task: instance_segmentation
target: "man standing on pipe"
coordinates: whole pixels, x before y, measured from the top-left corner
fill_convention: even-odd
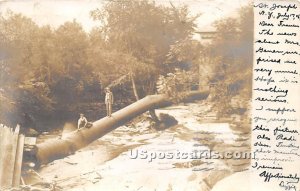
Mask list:
[[[106,87],[108,88],[105,88],[106,95],[105,96],[105,101],[107,113],[108,118],[109,117],[111,117],[112,109],[113,99],[113,95],[111,91],[110,92],[110,88]]]

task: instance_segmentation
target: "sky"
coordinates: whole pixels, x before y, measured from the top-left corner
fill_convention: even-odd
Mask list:
[[[71,21],[74,19],[81,24],[86,31],[90,31],[94,27],[100,25],[99,21],[93,21],[90,15],[90,11],[101,7],[107,0],[0,0],[0,12],[5,13],[9,9],[14,12],[23,14],[28,17],[32,18],[38,25],[46,25],[48,24],[55,28],[67,21]],[[243,6],[249,4],[250,0],[154,0],[159,4],[169,6],[171,1],[175,6],[178,5],[187,4],[192,15],[202,14],[197,21],[198,30],[203,31],[211,30],[213,22],[220,19],[231,16],[237,16],[238,9]]]

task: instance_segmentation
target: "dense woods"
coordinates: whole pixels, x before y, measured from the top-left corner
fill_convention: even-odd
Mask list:
[[[199,74],[208,72],[197,70],[202,65],[207,65],[212,72],[208,80],[213,86],[212,100],[219,106],[215,108],[222,114],[232,111],[228,101],[234,96],[242,94],[243,100],[248,101],[251,95],[252,61],[253,16],[251,7],[245,7],[240,12],[240,17],[224,19],[216,23],[217,35],[210,45],[204,45],[193,38],[196,31],[195,17],[190,16],[188,7],[162,6],[146,0],[136,1],[109,1],[102,8],[91,11],[91,19],[100,20],[102,25],[88,32],[84,31],[80,23],[75,20],[67,22],[57,28],[49,26],[39,26],[30,19],[22,15],[8,12],[0,16],[0,81],[1,85],[0,94],[0,121],[13,127],[18,123],[25,128],[34,128],[38,130],[46,130],[53,127],[59,127],[60,123],[77,118],[79,113],[87,113],[88,119],[95,120],[105,115],[103,103],[104,99],[104,88],[108,86],[113,90],[116,102],[114,110],[119,108],[147,95],[160,92],[170,94],[175,100],[179,93],[198,88]],[[220,107],[220,102],[227,104],[221,104],[224,108]]]

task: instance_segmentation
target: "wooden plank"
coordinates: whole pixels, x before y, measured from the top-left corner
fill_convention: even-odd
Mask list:
[[[4,136],[3,133],[4,135],[4,130],[2,126],[1,128],[2,123],[0,126],[0,160],[1,158],[1,154],[2,156],[3,152],[1,152],[2,147],[2,143],[4,139],[3,136]],[[1,160],[0,162],[1,164]]]
[[[2,139],[0,141],[0,188],[3,187],[2,182],[2,180],[4,176],[3,168],[4,164],[4,157],[5,155],[4,151],[5,149],[6,139],[8,136],[8,132],[5,127],[4,129],[3,123],[2,125],[1,123],[1,128],[0,128]]]
[[[14,168],[16,156],[16,152],[18,141],[19,134],[14,134],[12,130],[11,139],[11,146],[9,146],[9,149],[11,149],[7,152],[8,156],[7,162],[9,167],[6,174],[7,178],[7,182],[12,188],[13,182],[14,172]]]
[[[23,157],[23,153],[25,137],[24,135],[19,135],[17,147],[16,154],[16,158],[14,168],[13,183],[13,187],[18,187],[20,185],[21,175],[22,163]]]
[[[20,125],[18,123],[17,125],[14,132],[15,134],[19,134],[20,130]]]
[[[5,127],[3,129],[3,139],[1,144],[1,148],[0,169],[0,187],[8,187],[10,186],[7,180],[7,178],[6,173],[9,168],[7,162],[7,153],[9,149],[11,138],[11,133],[9,129]]]
[[[11,128],[5,128],[6,133],[4,139],[3,150],[3,154],[1,157],[2,163],[1,170],[1,174],[0,185],[3,187],[9,188],[12,187],[13,178],[14,168],[15,159],[17,143],[18,135],[14,134]]]
[[[3,169],[3,158],[2,160],[3,156],[4,152],[3,153],[4,148],[3,144],[4,144],[5,131],[3,126],[1,123],[0,126],[0,191],[2,186],[1,182],[2,176],[2,171],[1,169]]]

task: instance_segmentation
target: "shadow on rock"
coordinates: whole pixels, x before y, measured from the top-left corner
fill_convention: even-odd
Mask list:
[[[164,130],[169,128],[178,124],[178,121],[172,116],[167,114],[161,113],[158,118],[159,118],[159,122],[157,123],[154,122],[151,124],[152,128],[158,131]]]

